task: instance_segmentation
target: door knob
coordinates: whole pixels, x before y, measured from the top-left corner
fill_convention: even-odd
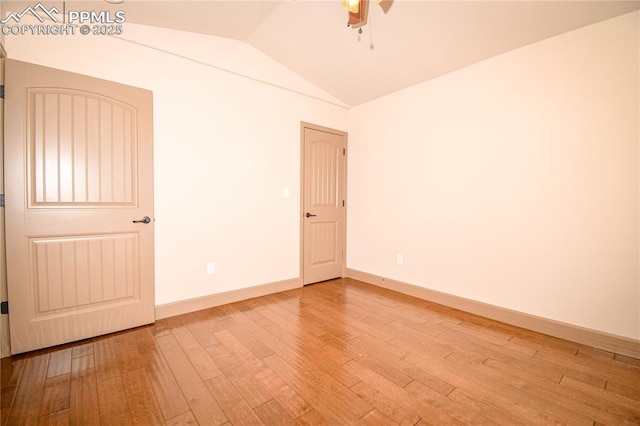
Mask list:
[[[147,216],[145,216],[140,220],[134,220],[133,223],[143,223],[147,224],[150,223],[151,219]]]
[[[307,218],[312,217],[316,217],[317,215],[309,213],[308,211],[305,215]]]

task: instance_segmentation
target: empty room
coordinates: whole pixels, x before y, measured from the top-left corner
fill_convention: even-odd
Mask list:
[[[128,0],[0,1],[0,284],[1,426],[36,424],[366,425],[535,424],[606,425],[640,424],[640,1],[273,0],[175,1]]]

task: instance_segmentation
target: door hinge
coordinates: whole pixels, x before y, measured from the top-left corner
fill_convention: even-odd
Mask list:
[[[346,148],[343,148],[343,155],[346,155]]]
[[[5,196],[4,194],[0,194],[0,208],[4,208],[5,206]]]
[[[342,206],[345,207],[345,202],[346,201],[342,200]]]
[[[4,85],[0,85],[0,99],[4,99],[5,95],[5,87]]]
[[[8,301],[5,301],[0,303],[0,314],[6,315],[9,313],[8,306]]]

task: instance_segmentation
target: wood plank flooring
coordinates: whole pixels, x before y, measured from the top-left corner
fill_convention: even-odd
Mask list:
[[[341,279],[158,321],[153,325],[1,360],[1,425],[126,425],[130,424],[207,425],[371,425],[530,424],[611,425],[640,424],[640,361],[503,324],[349,279]]]

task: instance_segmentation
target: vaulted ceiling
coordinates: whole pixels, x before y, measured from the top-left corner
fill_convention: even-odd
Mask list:
[[[74,8],[84,7],[99,10],[125,10],[127,22],[213,35],[241,40],[255,47],[348,105],[353,106],[508,51],[594,23],[639,9],[640,1],[524,1],[462,1],[452,0],[438,1],[394,0],[386,14],[375,1],[371,1],[368,23],[361,34],[346,26],[347,12],[341,6],[341,0],[227,1],[155,1],[125,0],[124,4],[112,5],[101,1],[73,2]],[[16,2],[3,0],[5,10],[21,10],[32,2]],[[63,7],[63,2],[42,2]]]

